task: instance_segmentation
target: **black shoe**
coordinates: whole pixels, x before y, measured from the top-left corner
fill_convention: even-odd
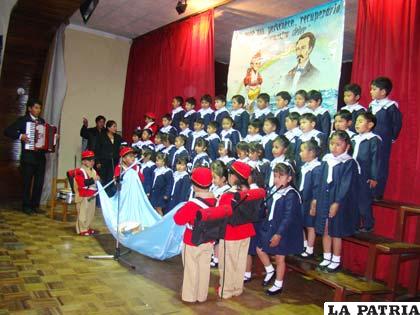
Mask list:
[[[22,212],[23,212],[28,215],[32,215],[33,214],[33,210],[31,208],[27,207],[23,207]]]
[[[328,267],[330,266],[329,264],[323,271],[327,273],[335,273],[341,270],[341,264],[337,266],[338,267],[332,268]]]
[[[379,195],[374,197],[374,201],[382,201],[383,199],[383,195]]]
[[[314,254],[312,254],[314,253],[310,254],[305,251],[298,256],[301,258],[306,259],[310,259],[314,258]]]
[[[325,270],[328,266],[329,265],[321,266],[319,263],[318,266],[317,265],[316,270],[321,272],[325,272]]]
[[[38,214],[44,214],[44,210],[43,212],[39,207],[34,207],[33,209],[32,207],[32,212]]]
[[[282,293],[283,288],[281,288],[283,287],[279,288],[274,291],[267,290],[265,291],[266,295],[271,296],[277,295]]]
[[[270,283],[276,276],[276,272],[274,271],[269,273],[271,273],[271,274],[270,278],[267,281],[263,280],[262,282],[262,286],[266,286],[270,284]]]
[[[245,277],[244,275],[244,283],[248,283],[252,281],[252,278],[250,277]]]
[[[364,227],[359,229],[359,233],[370,233],[374,231],[373,227],[369,228],[366,228]]]

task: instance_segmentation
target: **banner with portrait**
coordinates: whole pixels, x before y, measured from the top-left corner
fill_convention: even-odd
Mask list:
[[[345,11],[345,0],[335,0],[292,16],[234,32],[232,41],[228,79],[228,99],[237,94],[244,95],[248,105],[254,102],[259,93],[268,93],[271,98],[271,106],[275,104],[275,95],[281,91],[287,91],[292,95],[300,89],[309,90],[320,90],[323,96],[323,106],[330,110],[333,115],[336,110],[338,94],[338,89],[341,72]]]

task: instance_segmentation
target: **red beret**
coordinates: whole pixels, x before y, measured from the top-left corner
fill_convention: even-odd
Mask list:
[[[82,156],[82,160],[85,159],[93,159],[95,156],[94,152],[89,150],[85,150],[87,151],[83,151],[81,155]]]
[[[211,186],[212,182],[212,174],[210,169],[208,168],[203,167],[199,167],[197,168],[196,168],[192,171],[191,180],[195,185],[201,188],[208,188]]]
[[[231,168],[234,172],[245,180],[248,179],[251,174],[252,169],[251,168],[249,165],[240,161],[236,161],[231,164]]]
[[[122,147],[120,150],[120,154],[119,152],[120,157],[124,157],[126,155],[130,153],[134,153],[134,150],[130,147]]]
[[[152,119],[156,120],[156,115],[152,112],[146,112],[145,115],[145,117],[148,117]]]

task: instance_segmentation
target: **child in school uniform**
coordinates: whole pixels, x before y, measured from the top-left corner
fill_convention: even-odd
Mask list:
[[[274,139],[272,146],[272,152],[273,158],[270,164],[270,169],[269,176],[265,177],[266,181],[266,186],[269,188],[273,186],[274,182],[274,170],[277,164],[282,163],[287,164],[294,168],[294,162],[290,156],[293,156],[289,152],[290,141],[284,136],[279,136]]]
[[[212,97],[208,94],[206,94],[202,96],[200,101],[201,105],[201,109],[197,112],[197,118],[201,118],[204,122],[205,128],[206,129],[208,125],[212,120],[214,111],[211,107],[212,101]]]
[[[300,116],[297,112],[290,112],[286,117],[286,118],[285,122],[287,131],[284,135],[290,142],[289,152],[293,157],[294,155],[295,157],[297,148],[296,147],[296,142],[298,138],[302,135],[302,132],[299,126],[299,122]]]
[[[138,130],[134,131],[138,134],[140,133],[141,138],[135,143],[133,142],[132,146],[133,148],[137,148],[141,150],[146,150],[144,149],[148,148],[154,151],[155,147],[154,143],[150,140],[152,136],[152,131],[149,129],[145,129],[140,131]]]
[[[190,135],[187,141],[187,150],[189,151],[191,159],[192,158],[194,158],[195,154],[195,146],[196,142],[199,138],[203,138],[203,139],[207,137],[207,133],[204,129],[204,120],[198,117],[194,123],[194,130]]]
[[[154,141],[155,145],[155,152],[158,153],[162,153],[165,148],[164,144],[163,143],[163,139],[165,134],[160,132],[158,132],[155,137]]]
[[[184,101],[182,97],[180,96],[175,96],[172,101],[172,111],[171,115],[172,121],[172,126],[175,127],[178,132],[182,131],[181,130],[179,125],[180,121],[184,116],[185,115],[185,111],[182,106]]]
[[[213,114],[212,120],[217,121],[219,125],[218,133],[220,136],[220,133],[222,129],[222,122],[225,117],[230,117],[229,111],[226,108],[226,100],[225,96],[221,95],[219,95],[215,97],[215,109],[216,109]]]
[[[378,166],[380,157],[381,141],[380,137],[371,131],[375,128],[376,118],[371,112],[362,112],[357,116],[356,125],[356,130],[358,134],[352,138],[353,150],[353,157],[359,164],[361,172],[358,185],[357,205],[359,217],[357,220],[355,228],[362,232],[369,232],[373,231],[374,223],[374,219],[372,211],[372,206],[374,191],[378,183]]]
[[[172,126],[172,118],[170,114],[164,114],[166,115],[162,116],[162,126],[159,130],[161,133],[170,134],[174,136],[175,137],[177,136],[178,132],[176,128]]]
[[[182,157],[176,159],[176,170],[173,174],[174,179],[172,188],[171,193],[171,197],[167,207],[168,212],[172,210],[176,206],[180,203],[188,201],[189,197],[191,193],[191,181],[189,175],[187,171],[187,166],[188,160]]]
[[[194,122],[195,122],[198,116],[197,117],[197,113],[195,110],[196,103],[196,99],[192,97],[190,97],[186,99],[185,104],[185,109],[186,111],[184,115],[184,118],[187,119],[188,123],[188,126],[192,131],[194,127]]]
[[[244,281],[244,276],[246,269],[247,257],[250,239],[256,234],[252,223],[245,224],[234,226],[227,224],[226,229],[225,238],[219,241],[219,270],[220,280],[217,292],[221,298],[226,299],[241,295],[243,291]],[[232,188],[221,196],[218,203],[219,206],[223,206],[231,207],[235,192],[245,190],[249,187],[248,180],[252,170],[250,166],[245,163],[238,161],[231,164],[229,171],[228,182]]]
[[[183,135],[178,135],[175,139],[175,145],[176,151],[174,152],[172,160],[170,162],[172,166],[172,169],[175,170],[176,168],[176,160],[180,158],[182,158],[188,161],[189,161],[189,155],[187,149],[185,148],[185,144],[187,140],[187,138]]]
[[[152,150],[148,149],[144,149],[142,155],[141,171],[144,176],[144,178],[143,187],[147,196],[150,197],[151,190],[152,190],[154,171],[156,167],[155,162],[155,152]]]
[[[300,115],[311,112],[311,108],[310,110],[306,105],[308,98],[307,92],[304,90],[299,90],[295,93],[294,98],[294,108],[293,106],[290,110],[289,108],[289,113],[297,113]]]
[[[163,153],[167,156],[168,166],[172,169],[176,166],[172,165],[172,161],[174,160],[174,156],[177,149],[175,145],[175,136],[172,134],[165,134],[163,135],[162,136],[162,141],[165,148],[162,152]]]
[[[276,189],[280,189],[273,196],[268,209],[269,213],[263,224],[262,231],[262,235],[259,240],[257,249],[257,253],[266,271],[266,275],[263,281],[263,286],[267,286],[275,279],[274,283],[269,289],[265,291],[267,295],[272,296],[282,293],[283,288],[283,284],[286,267],[285,257],[288,255],[300,254],[303,250],[303,243],[301,205],[300,195],[293,186],[294,174],[293,170],[288,164],[278,163],[274,170],[274,182]],[[271,263],[269,255],[275,255],[276,263],[276,270]]]
[[[74,171],[75,192],[75,199],[77,212],[76,231],[80,236],[89,236],[97,233],[91,227],[94,218],[96,207],[96,202],[95,198],[89,199],[95,194],[97,190],[95,182],[99,180],[99,178],[94,168],[95,160],[94,152],[89,150],[82,152],[82,166]]]
[[[234,95],[231,100],[232,102],[232,109],[230,113],[231,116],[234,122],[233,127],[234,129],[238,130],[241,136],[241,138],[245,138],[247,135],[248,128],[250,117],[248,112],[244,109],[245,103],[245,98],[241,95]]]
[[[347,110],[339,110],[334,116],[334,130],[339,130],[347,132],[350,138],[351,138],[356,134],[349,128],[353,125],[352,120],[352,113],[351,113]]]
[[[192,134],[192,130],[189,127],[189,120],[186,118],[182,118],[180,121],[179,126],[180,130],[179,134],[182,135],[183,135],[188,139],[191,134]]]
[[[248,133],[246,137],[243,140],[248,143],[255,142],[259,143],[262,139],[262,136],[260,131],[261,129],[261,124],[260,120],[256,119],[252,121],[251,120],[248,126]]]
[[[311,90],[308,94],[308,108],[312,110],[312,114],[316,115],[316,122],[315,129],[323,133],[328,137],[331,131],[331,117],[329,111],[321,106],[322,104],[322,95],[319,91]]]
[[[236,151],[237,161],[240,161],[244,163],[248,163],[249,161],[249,156],[248,158],[249,150],[249,144],[243,141],[240,141],[236,146]]]
[[[212,241],[196,246],[192,242],[192,231],[196,216],[198,210],[215,205],[216,201],[213,194],[209,191],[212,181],[211,171],[207,168],[196,168],[191,175],[192,188],[196,197],[189,200],[185,205],[180,208],[174,216],[175,223],[179,225],[187,225],[183,239],[184,247],[182,251],[182,255],[184,268],[182,291],[182,300],[190,303],[207,301],[208,291],[210,276],[210,262],[213,245]]]
[[[357,162],[348,154],[351,144],[350,138],[346,132],[340,131],[335,131],[331,136],[329,140],[329,149],[330,153],[324,156],[322,160],[320,173],[321,177],[316,202],[316,207],[315,230],[318,235],[322,235],[323,251],[323,260],[319,265],[319,270],[327,272],[336,272],[340,269],[341,261],[342,238],[353,235],[355,231],[355,220],[357,216],[357,210],[354,203],[357,198],[357,188],[359,173]]]
[[[217,122],[215,121],[210,121],[207,126],[207,130],[208,136],[205,138],[208,143],[208,154],[212,161],[216,160],[218,157],[218,147],[221,140],[218,134],[217,133],[218,127],[219,127]]]
[[[217,199],[224,193],[228,191],[231,187],[227,184],[228,173],[228,169],[226,165],[221,160],[216,160],[211,163],[210,167],[212,175],[212,185],[209,190],[214,194],[215,198]],[[218,241],[217,239],[214,246],[213,253],[210,264],[211,268],[217,268],[219,260],[219,253],[218,249],[219,249]]]
[[[268,117],[273,117],[273,113],[271,112],[270,103],[270,96],[266,93],[260,93],[257,99],[257,106],[254,110],[254,113],[250,116],[250,121],[253,121],[257,119],[262,122]],[[262,135],[262,130],[260,132]]]
[[[361,96],[361,87],[357,84],[352,83],[344,86],[344,95],[343,100],[346,105],[340,109],[342,110],[346,110],[350,112],[352,116],[352,125],[350,126],[350,130],[354,132],[355,132],[355,125],[357,117],[360,113],[362,113],[366,111],[365,107],[364,107],[358,103]]]
[[[314,257],[314,247],[316,235],[315,230],[316,203],[319,183],[321,179],[320,167],[321,163],[318,159],[320,148],[315,140],[312,139],[301,144],[300,149],[300,156],[303,163],[300,171],[301,175],[297,186],[302,199],[302,206],[301,211],[302,211],[304,231],[305,235],[304,246],[304,251],[300,256],[304,258],[310,258]]]
[[[167,209],[167,207],[171,194],[174,179],[173,178],[173,173],[171,169],[167,167],[167,159],[164,153],[157,153],[156,158],[156,167],[154,171],[153,181],[150,196],[150,201],[152,205],[159,214],[163,216]]]
[[[299,151],[300,145],[304,142],[313,139],[317,142],[321,149],[321,156],[323,156],[327,150],[327,138],[325,134],[315,129],[316,122],[316,118],[314,114],[310,113],[307,113],[300,116],[299,123],[302,134],[296,141],[296,145],[295,160],[298,171],[302,165],[302,162],[300,158]]]
[[[398,107],[398,103],[388,98],[389,95],[392,90],[392,83],[390,79],[385,77],[379,77],[371,82],[371,88],[370,92],[372,99],[368,111],[375,115],[377,122],[373,132],[381,137],[382,141],[381,152],[379,163],[378,180],[378,184],[375,190],[375,197],[378,199],[382,199],[384,193],[389,172],[389,161],[391,153],[392,143],[396,141],[400,132],[402,125],[402,115]]]
[[[270,161],[264,158],[264,147],[259,143],[255,142],[251,142],[250,144],[249,142],[249,155],[248,153],[249,160],[248,164],[254,169],[257,169],[264,179],[265,177],[270,175]]]
[[[277,121],[277,129],[276,131],[278,135],[282,135],[286,133],[287,129],[285,125],[285,119],[289,112],[289,108],[288,107],[290,103],[291,99],[291,95],[286,91],[282,91],[276,94],[276,105],[277,109],[274,113],[274,115]]]
[[[138,175],[139,178],[142,183],[144,182],[144,176],[141,170],[141,166],[138,164],[132,166],[133,163],[135,163],[136,157],[134,150],[130,147],[122,147],[119,152],[120,158],[120,164],[115,167],[114,172],[114,177],[120,179],[118,180],[122,179],[120,177],[124,171],[131,167]]]
[[[267,117],[264,121],[263,129],[265,134],[262,139],[261,142],[264,148],[264,152],[265,158],[269,160],[269,161],[273,160],[272,147],[273,140],[279,135],[276,134],[277,126],[277,122],[276,118],[272,117]]]
[[[153,143],[155,135],[158,131],[158,126],[155,122],[156,120],[156,116],[155,114],[151,112],[147,112],[144,117],[145,117],[145,125],[143,128],[139,127],[136,129],[141,130],[149,129],[151,132],[152,133],[151,140]]]
[[[134,147],[137,147],[136,144],[141,141],[141,135],[142,131],[136,129],[136,130],[132,132],[132,138],[131,136],[132,143],[131,141],[132,145],[130,146]]]
[[[206,140],[203,138],[198,138],[196,142],[195,143],[195,148],[194,146],[195,154],[194,158],[192,161],[191,165],[192,169],[194,169],[198,167],[209,167],[211,162],[211,161],[207,153],[207,148],[208,144]]]
[[[220,137],[222,141],[228,140],[231,142],[233,147],[237,147],[236,146],[241,140],[241,136],[238,130],[232,128],[234,123],[233,120],[229,115],[228,117],[224,117],[222,121],[222,128],[223,128],[220,134]]]
[[[228,140],[224,141],[221,141],[218,146],[218,154],[219,156],[217,160],[221,161],[222,162],[228,167],[235,161],[235,158],[233,156],[232,149],[232,145],[230,141]]]

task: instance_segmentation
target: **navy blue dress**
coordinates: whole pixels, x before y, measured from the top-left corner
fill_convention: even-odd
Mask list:
[[[220,110],[220,112],[217,111],[213,112],[212,116],[212,120],[218,121],[219,127],[217,131],[217,132],[220,136],[220,132],[222,131],[222,122],[225,117],[230,117],[230,115],[226,108],[224,109],[226,110]]]
[[[258,247],[268,254],[273,255],[288,255],[299,254],[303,252],[303,228],[301,210],[301,203],[299,193],[294,189],[289,186],[286,193],[277,200],[275,195],[268,211],[268,216],[263,223],[262,231],[260,240],[258,242]],[[275,247],[270,247],[270,239],[276,234],[280,235],[281,239],[279,245]],[[270,219],[270,211],[274,211],[271,221]]]
[[[316,216],[310,216],[310,209],[312,200],[317,199],[318,190],[321,177],[321,168],[319,164],[312,169],[306,172],[304,176],[303,187],[301,187],[302,181],[302,177],[299,181],[298,185],[302,199],[302,208],[301,206],[303,221],[303,227],[315,227],[315,220]]]
[[[184,117],[185,113],[185,110],[181,109],[183,110],[177,111],[175,114],[173,111],[172,116],[172,123],[171,125],[176,128],[179,133],[181,130],[179,126],[180,120]]]
[[[333,168],[332,182],[327,184],[328,170],[328,163],[323,161],[320,167],[321,178],[318,192],[316,220],[315,225],[316,233],[320,235],[324,234],[326,222],[328,219],[328,235],[332,237],[344,237],[353,235],[355,231],[355,222],[357,215],[357,210],[355,206],[355,201],[357,197],[358,169],[357,163],[354,159],[350,159],[345,162],[335,165]],[[335,217],[329,219],[329,214],[330,206],[335,202],[339,203],[339,209]]]
[[[246,138],[248,131],[248,127],[250,118],[249,113],[245,110],[241,110],[243,111],[238,111],[238,113],[234,115],[235,111],[231,112],[234,119],[234,124],[233,129],[238,130],[242,138]]]
[[[192,159],[195,154],[195,150],[194,150],[197,139],[202,138],[206,139],[205,138],[207,137],[207,133],[203,130],[199,131],[200,132],[195,131],[191,133],[187,140],[186,146],[185,146],[190,155],[190,156]]]
[[[391,153],[392,142],[398,138],[402,125],[402,115],[394,101],[390,101],[390,104],[383,106],[379,111],[375,112],[371,106],[373,102],[372,102],[368,110],[376,115],[377,122],[373,132],[381,137],[382,141],[381,152],[379,163],[378,180],[378,184],[375,190],[376,196],[382,196],[384,193],[389,172],[389,161]]]
[[[172,195],[167,207],[166,212],[168,212],[171,210],[180,203],[188,201],[191,191],[191,182],[190,178],[186,172],[185,171],[185,175],[181,178],[175,181],[174,182],[173,186],[171,188]]]
[[[210,157],[212,161],[216,160],[218,157],[218,148],[220,141],[220,137],[216,134],[210,134],[206,139],[208,142],[208,149],[207,149],[209,157]]]
[[[172,171],[168,168],[166,168],[164,174],[156,174],[160,170],[156,168],[154,172],[153,183],[152,188],[150,196],[150,201],[153,207],[155,208],[159,207],[163,209],[166,209],[170,199],[173,182],[173,175]]]
[[[316,116],[316,122],[315,129],[321,132],[326,135],[326,138],[328,138],[331,131],[331,117],[329,111],[324,108],[320,107],[312,113]]]
[[[199,167],[209,167],[211,162],[211,161],[207,153],[200,153],[200,154],[195,156],[194,160],[192,162],[192,169]]]
[[[262,203],[262,205],[259,212],[259,219],[258,221],[253,223],[254,229],[256,233],[255,236],[251,237],[248,251],[248,255],[254,256],[257,255],[256,248],[257,248],[262,235],[262,228],[265,218],[266,220],[267,214],[267,209],[265,203]]]
[[[300,148],[301,144],[312,139],[316,140],[318,143],[321,149],[320,157],[322,157],[327,151],[328,143],[326,134],[325,134],[314,129],[314,130],[310,132],[314,135],[312,136],[307,136],[304,134],[298,138],[296,140],[294,148],[294,154],[296,166],[299,171],[300,169],[303,164],[300,155]]]
[[[172,146],[166,148],[163,152],[167,157],[167,160],[169,164],[169,167],[172,168],[172,163],[174,156],[174,155],[177,150],[175,146],[174,145],[170,145]]]
[[[191,112],[187,112],[184,114],[184,118],[188,120],[189,129],[194,130],[194,122],[196,121],[197,117],[197,113],[193,110],[189,111]]]
[[[372,204],[374,196],[374,189],[371,189],[367,181],[370,179],[378,181],[378,167],[380,154],[381,140],[375,135],[373,133],[371,138],[362,140],[358,146],[358,150],[353,153],[358,155],[354,157],[359,164],[361,172],[358,182],[358,193],[356,202],[357,202],[358,214],[359,216],[356,220],[356,228],[363,227],[369,229],[374,226],[374,220],[372,210]],[[353,149],[357,143],[353,140]],[[356,135],[353,139],[359,139]]]
[[[171,166],[172,164],[172,169],[175,170],[176,168],[176,162],[178,158],[182,158],[186,159],[186,160],[188,164],[189,158],[189,154],[187,150],[186,150],[184,146],[182,146],[174,152],[172,160],[170,160]]]
[[[262,114],[257,117],[255,113],[252,114],[250,118],[250,121],[258,120],[261,124],[260,133],[262,135],[264,135],[263,126],[262,128],[265,118],[272,117],[274,117],[274,114],[272,112],[268,111],[267,112]]]
[[[208,124],[213,120],[213,110],[209,110],[204,112],[200,109],[197,113],[198,117],[201,117],[204,121],[205,128],[207,128]]]
[[[222,130],[220,136],[222,141],[224,141],[229,140],[232,144],[233,151],[235,152],[234,156],[235,155],[236,156],[236,145],[240,142],[241,138],[239,131],[232,128],[230,130],[226,131],[227,130]]]
[[[356,131],[355,128],[356,121],[359,114],[363,113],[367,110],[365,108],[357,103],[358,104],[348,105],[347,105],[341,108],[341,110],[347,110],[351,112],[352,116],[352,124],[349,129],[354,132]]]
[[[141,165],[141,172],[143,173],[144,177],[144,181],[143,186],[146,194],[150,195],[152,188],[153,183],[154,171],[156,168],[155,162],[149,161],[148,162]]]
[[[166,134],[170,134],[174,136],[175,138],[178,134],[178,132],[176,128],[172,126],[168,126],[166,127],[162,127],[158,130],[161,132]]]
[[[277,134],[273,132],[271,134],[263,136],[261,143],[263,145],[264,149],[264,156],[267,160],[272,161],[274,158],[272,151],[273,146],[273,142],[276,137],[277,139]]]
[[[285,125],[285,121],[286,117],[289,113],[289,109],[288,108],[284,108],[286,109],[279,110],[275,113],[275,117],[277,121],[278,125],[277,127],[277,131],[276,131],[278,135],[284,135],[287,131],[287,129]]]

